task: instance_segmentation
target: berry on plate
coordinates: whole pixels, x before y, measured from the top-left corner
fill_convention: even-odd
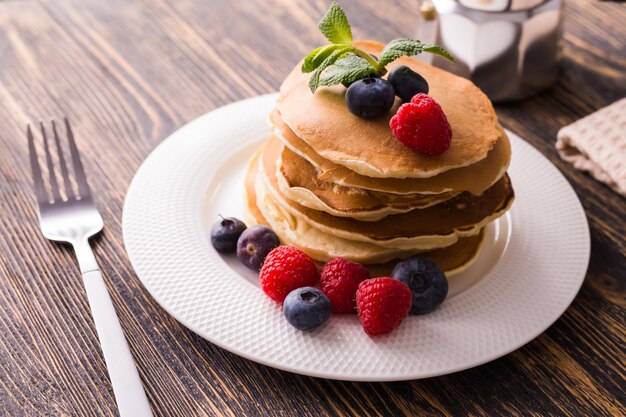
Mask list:
[[[411,291],[412,295],[412,303],[410,314],[415,315],[430,313],[444,301],[448,292],[448,281],[442,269],[432,260],[425,258],[414,257],[402,261],[397,264],[392,271],[391,277],[407,285]]]
[[[274,249],[268,254],[262,267],[259,275],[261,287],[265,294],[278,303],[282,303],[286,296],[295,289],[308,286],[313,286],[317,283],[319,276],[317,268],[313,260],[306,254],[296,247],[283,245]]]
[[[283,305],[283,312],[286,319],[292,326],[300,330],[311,331],[319,327],[329,319],[332,311],[331,302],[325,294],[317,288],[311,287],[304,287],[293,290],[289,293],[285,299]]]
[[[331,300],[333,313],[340,314],[354,313],[356,308],[356,292],[361,282],[370,278],[369,271],[363,265],[340,258],[334,258],[323,266],[320,276],[320,289]]]
[[[278,236],[270,229],[262,225],[254,225],[243,231],[237,242],[237,255],[241,262],[247,267],[254,270],[259,270],[265,259],[272,249],[276,248],[280,243]]]
[[[428,155],[441,155],[450,148],[452,135],[451,127],[440,105],[431,97],[425,94],[421,93],[413,97],[410,102],[401,105],[397,112],[391,119],[389,124],[395,136],[407,147]]]
[[[395,98],[395,93],[392,85],[386,80],[379,78],[371,77],[356,81],[350,85],[346,93],[346,103],[350,112],[359,117],[365,119],[373,119],[388,113],[392,106]]]
[[[426,80],[419,74],[415,72],[410,68],[406,66],[400,66],[393,69],[388,76],[388,80],[393,86],[396,94],[405,103],[410,101],[413,97],[419,93],[429,94],[429,86]]]
[[[389,333],[399,326],[407,315],[411,307],[411,301],[412,297],[411,292],[407,286],[401,282],[392,278],[386,277],[374,278],[362,282],[358,288],[356,297],[358,316],[366,333],[371,336],[376,336]]]
[[[222,219],[213,225],[211,231],[211,240],[212,244],[217,251],[225,253],[236,251],[238,238],[246,228],[245,222],[233,217],[222,218]]]

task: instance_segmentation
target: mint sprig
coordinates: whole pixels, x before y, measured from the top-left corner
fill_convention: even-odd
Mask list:
[[[351,28],[344,11],[334,0],[327,12],[318,25],[321,32],[332,44],[316,48],[306,56],[301,69],[304,73],[312,73],[309,83],[310,90],[314,93],[319,86],[329,86],[341,84],[348,84],[361,79],[376,75],[383,76],[387,71],[385,67],[391,62],[402,56],[410,56],[425,52],[432,53],[453,61],[453,57],[449,53],[439,46],[425,44],[418,40],[405,38],[392,40],[384,48],[378,60],[363,50],[356,48],[353,44]]]

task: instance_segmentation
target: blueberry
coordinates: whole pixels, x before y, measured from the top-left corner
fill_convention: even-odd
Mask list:
[[[254,270],[259,270],[264,260],[271,250],[280,245],[279,237],[269,228],[261,225],[255,225],[246,229],[239,237],[237,244],[237,255],[241,262],[247,267]]]
[[[331,315],[332,309],[331,303],[327,296],[319,289],[312,287],[303,287],[294,290],[289,293],[285,299],[283,305],[283,312],[286,319],[292,326],[300,330],[311,331],[319,327],[327,321]]]
[[[423,77],[406,66],[395,67],[389,74],[387,79],[392,83],[396,95],[404,102],[409,102],[416,94],[421,93],[428,94],[429,88],[427,81]]]
[[[391,277],[400,281],[407,285],[412,293],[412,305],[410,313],[414,315],[425,314],[431,312],[444,301],[448,292],[448,281],[443,271],[434,261],[424,258],[414,257],[402,261],[397,264],[392,271]]]
[[[395,94],[393,87],[390,82],[379,78],[366,78],[355,82],[349,87],[346,93],[346,102],[350,112],[359,117],[366,119],[371,119],[379,117],[389,112],[394,102]]]
[[[239,237],[246,228],[245,223],[238,219],[233,217],[222,218],[222,220],[217,222],[212,226],[211,233],[211,241],[214,247],[217,251],[226,253],[235,251],[237,247],[237,241]]]

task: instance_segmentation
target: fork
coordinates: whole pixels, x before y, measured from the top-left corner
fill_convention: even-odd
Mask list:
[[[102,275],[89,243],[89,238],[100,232],[103,227],[103,221],[94,203],[68,119],[64,118],[66,133],[77,190],[73,189],[69,169],[64,157],[55,121],[51,120],[52,134],[56,147],[59,165],[65,192],[65,199],[61,195],[44,123],[40,123],[46,162],[49,176],[50,194],[46,191],[30,125],[27,126],[27,137],[36,198],[38,203],[40,225],[43,236],[50,240],[70,243],[73,247],[81,272],[88,300],[121,417],[153,417],[152,413],[136,367]]]

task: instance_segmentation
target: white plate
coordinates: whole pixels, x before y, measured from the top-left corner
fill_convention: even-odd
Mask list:
[[[152,152],[134,177],[125,200],[123,220],[124,241],[131,261],[141,281],[159,304],[184,325],[208,340],[234,353],[263,364],[297,373],[326,378],[359,381],[384,381],[414,379],[446,374],[476,366],[505,355],[535,338],[559,318],[574,298],[583,281],[589,260],[590,242],[587,221],[577,196],[560,172],[534,148],[509,131],[514,154],[509,172],[516,194],[516,201],[508,214],[489,227],[486,246],[472,269],[452,278],[452,294],[437,311],[429,315],[410,317],[391,335],[372,339],[364,333],[356,316],[333,316],[325,326],[311,333],[300,332],[287,324],[278,305],[263,294],[258,285],[256,275],[239,264],[234,256],[221,256],[212,247],[207,232],[219,213],[228,216],[243,216],[243,174],[248,157],[268,134],[267,115],[272,108],[277,95],[266,95],[228,105],[202,116],[175,132]]]

